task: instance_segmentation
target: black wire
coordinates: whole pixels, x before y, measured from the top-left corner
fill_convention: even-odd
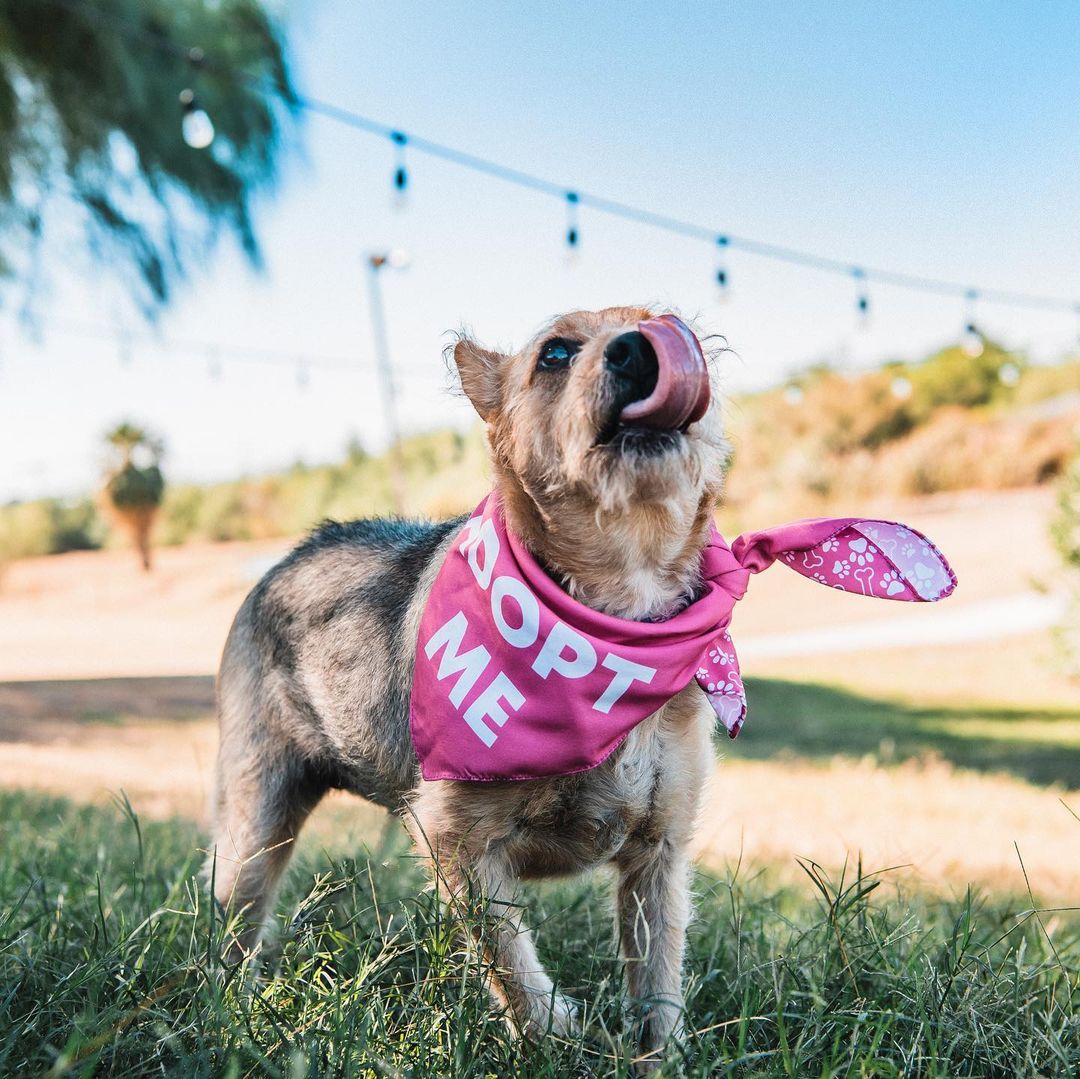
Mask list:
[[[663,213],[647,210],[621,201],[581,190],[575,185],[561,184],[421,136],[405,133],[401,129],[315,97],[297,94],[287,101],[291,106],[362,132],[398,141],[405,137],[411,149],[511,184],[564,200],[569,190],[577,194],[577,203],[606,214],[690,238],[714,242],[719,232],[727,237],[728,246],[756,256],[827,273],[848,276],[855,273],[878,282],[925,293],[965,297],[976,291],[981,302],[1052,311],[1080,312],[1080,302],[1042,294],[967,285],[959,282],[849,262],[720,230]],[[240,81],[259,93],[268,93],[261,78],[212,60],[201,49],[183,48],[128,21],[101,11],[84,0],[36,0],[40,3],[83,13],[91,19],[158,50],[198,64],[201,70]]]
[[[250,363],[254,362],[293,368],[302,367],[317,370],[335,371],[353,374],[368,374],[370,370],[363,365],[361,356],[356,359],[295,351],[279,350],[188,338],[169,337],[144,333],[134,333],[60,317],[50,318],[47,332],[84,339],[113,342],[120,348],[133,345],[144,345],[163,350],[202,355],[209,361],[222,362],[226,360]],[[433,363],[429,369],[411,365],[405,368],[398,367],[398,371],[408,377],[424,377],[445,374],[445,369],[441,363]]]

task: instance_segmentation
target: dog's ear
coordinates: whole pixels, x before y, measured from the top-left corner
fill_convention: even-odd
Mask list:
[[[484,349],[468,338],[463,336],[454,345],[453,354],[463,390],[482,419],[486,421],[493,419],[501,405],[501,375],[503,367],[509,359],[502,354]]]

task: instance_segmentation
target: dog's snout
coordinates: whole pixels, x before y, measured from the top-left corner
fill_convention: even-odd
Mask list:
[[[657,355],[652,345],[640,331],[630,331],[613,338],[606,346],[604,352],[605,367],[616,380],[619,388],[618,396],[622,405],[647,398],[656,387],[659,372]]]

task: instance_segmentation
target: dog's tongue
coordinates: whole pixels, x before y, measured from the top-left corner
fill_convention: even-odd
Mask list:
[[[710,400],[710,388],[707,369],[699,342],[689,328],[674,315],[665,314],[638,323],[638,330],[652,345],[658,360],[658,376],[655,388],[648,397],[631,403],[622,410],[620,417],[621,422],[665,430],[681,429],[703,417]]]

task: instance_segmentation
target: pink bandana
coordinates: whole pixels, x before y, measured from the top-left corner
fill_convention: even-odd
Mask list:
[[[522,780],[570,774],[598,766],[634,728],[695,679],[732,738],[738,734],[746,715],[746,701],[735,650],[728,629],[734,605],[744,594],[750,577],[778,560],[810,579],[851,593],[907,601],[936,601],[952,593],[957,580],[945,559],[925,536],[897,523],[851,518],[805,520],[740,536],[730,548],[715,528],[701,558],[703,593],[679,613],[662,622],[637,622],[600,613],[575,600],[558,585],[506,527],[501,505],[495,495],[486,498],[455,540],[438,575],[420,625],[410,708],[412,738],[425,780]]]

